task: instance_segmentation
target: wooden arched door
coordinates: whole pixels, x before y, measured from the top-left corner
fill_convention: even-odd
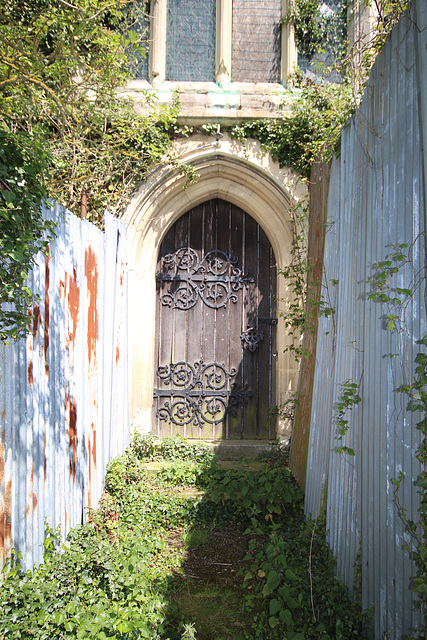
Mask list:
[[[180,434],[187,438],[220,439],[266,439],[276,437],[271,411],[275,396],[276,267],[272,247],[264,232],[251,216],[232,204],[218,198],[201,204],[184,214],[168,232],[160,248],[157,267],[156,365],[154,387],[154,418],[157,434],[163,436]]]

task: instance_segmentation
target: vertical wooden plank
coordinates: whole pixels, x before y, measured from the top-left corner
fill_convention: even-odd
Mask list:
[[[316,163],[312,168],[310,179],[310,202],[308,248],[308,264],[313,265],[307,275],[307,290],[309,294],[307,298],[306,313],[312,316],[311,330],[304,333],[303,343],[308,356],[302,359],[301,365],[299,394],[300,401],[297,408],[294,422],[290,455],[290,466],[298,482],[304,487],[306,476],[312,399],[316,358],[318,315],[315,301],[320,300],[323,268],[323,259],[326,231],[327,206],[331,163],[325,164]]]
[[[179,363],[187,362],[187,347],[188,325],[188,311],[181,308],[175,307],[173,310],[173,323],[171,328],[172,332],[171,361],[175,365]],[[186,213],[175,223],[175,252],[179,249],[189,249],[189,225],[190,213]],[[186,429],[183,424],[187,422],[187,418],[182,418],[183,414],[179,413],[181,417],[171,429],[171,435],[178,435],[182,436],[186,435]],[[174,275],[181,276],[187,276],[191,270],[191,264],[186,265],[185,261],[179,262]],[[174,397],[173,402],[177,407],[182,407],[182,400]],[[184,283],[179,281],[173,284],[176,290],[180,289]]]
[[[231,303],[227,302],[224,306],[220,306],[215,312],[215,361],[229,371],[228,352],[228,308]],[[216,200],[216,249],[224,253],[218,253],[218,257],[225,268],[228,263],[228,249],[230,204],[222,200]],[[215,439],[226,438],[226,412],[228,408],[228,397],[224,397],[218,400],[218,406],[222,408],[220,416],[222,420],[215,425]],[[221,290],[221,297],[218,301],[219,304],[223,304],[227,298],[226,292]],[[226,392],[229,388],[231,383],[229,380],[224,389]],[[227,268],[227,275],[229,272],[229,268]]]
[[[187,311],[187,361],[194,366],[196,362],[200,362],[202,354],[202,333],[201,329],[202,325],[202,304],[199,298],[196,304]],[[188,223],[189,245],[197,254],[199,264],[202,259],[203,249],[203,205],[201,204],[188,212],[189,219]],[[188,438],[199,438],[201,435],[201,428],[192,420],[186,426],[184,435]],[[199,271],[196,263],[192,270],[196,270],[195,276],[197,277]]]
[[[229,328],[228,341],[228,369],[236,368],[237,373],[233,381],[239,385],[243,385],[243,373],[242,364],[243,352],[240,337],[243,330],[243,292],[240,291],[236,303],[229,304],[227,308],[228,324]],[[231,207],[231,221],[229,235],[229,252],[232,257],[237,257],[239,261],[235,264],[239,269],[244,269],[242,246],[242,231],[244,224],[244,212],[239,208],[233,205]],[[238,405],[232,408],[227,418],[227,434],[229,439],[241,439],[243,431],[243,414],[241,402]]]
[[[263,230],[259,226],[258,255],[258,307],[257,328],[264,336],[255,353],[257,358],[257,368],[258,420],[256,432],[256,437],[263,439],[269,439],[270,434],[271,385],[272,355],[272,332],[273,326],[268,322],[272,317],[272,302],[270,288],[272,266],[271,262],[270,243]]]
[[[258,238],[259,226],[251,216],[245,215],[244,244],[244,269],[254,278],[254,282],[244,289],[244,331],[256,327],[260,300],[259,281],[259,271]],[[257,365],[258,351],[253,352],[245,348],[243,352],[243,381],[254,394],[244,405],[244,439],[254,439],[257,435],[257,431],[259,418],[258,413],[258,369]]]
[[[270,362],[269,371],[270,377],[269,398],[269,439],[274,439],[277,433],[276,428],[277,415],[271,412],[276,403],[276,374],[277,352],[277,345],[276,341],[277,335],[277,265],[273,249],[270,244],[269,250],[270,260],[269,299],[270,316],[274,322],[274,324],[269,325],[269,345]]]
[[[202,357],[205,364],[215,362],[215,337],[216,311],[200,301],[202,320]],[[217,248],[217,200],[211,200],[203,204],[203,257],[206,261],[206,255],[211,251]],[[201,434],[203,438],[214,439],[216,434],[214,426],[207,423],[201,428]],[[208,295],[207,283],[203,292],[206,299]],[[203,386],[205,387],[207,381],[203,380]],[[207,268],[206,262],[204,262],[205,267]]]

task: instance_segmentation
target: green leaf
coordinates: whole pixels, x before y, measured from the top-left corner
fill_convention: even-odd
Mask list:
[[[272,616],[269,619],[269,624],[271,628],[272,628],[276,627],[279,623],[279,621],[276,617]]]
[[[270,601],[270,608],[269,606],[270,611],[270,615],[273,616],[277,614],[280,610],[281,608],[281,604],[279,600],[275,598]]]
[[[277,571],[273,569],[268,573],[267,580],[267,584],[269,588],[273,591],[277,588],[280,582],[280,579],[279,575]]]
[[[279,615],[281,620],[283,621],[286,627],[286,629],[291,630],[293,629],[293,625],[294,625],[292,616],[291,612],[287,609],[285,610],[281,610]]]
[[[297,577],[294,572],[290,569],[286,569],[285,574],[286,577],[291,580],[297,580]]]
[[[16,198],[16,194],[13,192],[9,190],[4,190],[0,192],[1,193],[1,197],[5,200],[6,203],[12,203],[14,202]]]

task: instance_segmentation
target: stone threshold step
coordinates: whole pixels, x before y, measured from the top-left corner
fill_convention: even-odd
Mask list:
[[[189,440],[189,442],[199,442],[205,444],[216,456],[220,460],[253,460],[261,453],[265,451],[270,451],[275,441],[263,440],[226,440],[206,441]]]

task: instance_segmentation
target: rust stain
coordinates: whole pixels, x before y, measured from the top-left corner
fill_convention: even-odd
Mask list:
[[[116,363],[117,365],[119,361],[120,351],[119,346],[117,343],[116,350]]]
[[[74,343],[76,335],[77,327],[79,316],[80,288],[77,284],[77,274],[76,269],[73,269],[73,275],[68,275],[68,286],[69,290],[68,299],[68,305],[69,313],[72,325],[72,330],[69,334],[69,338],[70,342]]]
[[[37,507],[38,501],[36,494],[34,493],[36,492],[32,492],[26,508],[26,516],[28,520],[28,518],[30,514],[31,507],[31,503],[32,503],[32,507],[33,515]]]
[[[66,394],[65,401],[66,411],[68,405],[69,413],[69,438],[70,460],[70,472],[74,482],[76,477],[77,463],[77,451],[78,447],[77,426],[77,409],[76,404],[74,400],[69,398],[68,394]]]
[[[119,279],[120,283],[120,287],[123,287],[124,271],[124,264],[125,263],[121,262],[121,266]]]
[[[35,305],[34,304],[33,310],[31,315],[32,315],[33,328],[32,330],[33,340],[35,340],[40,326],[41,324],[41,314],[39,306]]]
[[[66,286],[65,282],[61,280],[59,284],[59,291],[60,299],[64,298],[65,296],[65,292]]]
[[[33,491],[28,501],[27,502],[26,513],[27,519],[30,514],[31,503],[32,501],[33,515],[37,505],[38,501],[35,492]],[[31,484],[33,483],[34,477],[34,468],[32,464],[31,468],[30,479]]]
[[[34,385],[33,384],[33,363],[32,359],[31,359],[28,366],[28,381],[30,386]]]
[[[48,354],[49,340],[49,286],[50,280],[49,257],[49,245],[46,250],[45,261],[45,303],[44,316],[45,314],[44,323],[44,344],[45,366],[45,372],[47,376],[49,373],[49,367],[47,359]]]
[[[98,273],[96,257],[93,249],[90,247],[85,250],[85,273],[87,281],[87,286],[89,294],[87,336],[88,350],[89,366],[91,366],[92,354],[96,363],[96,348],[98,340],[98,312],[97,307],[98,285]]]
[[[11,539],[11,506],[10,502],[11,496],[12,481],[10,480],[6,485],[5,491],[4,508],[0,501],[0,546],[3,551],[10,545]],[[0,478],[2,481],[4,473],[4,455],[2,455],[3,465],[3,471],[0,470]]]
[[[96,467],[96,429],[94,424],[93,423],[91,424],[93,436],[92,451],[92,457],[95,469]]]

